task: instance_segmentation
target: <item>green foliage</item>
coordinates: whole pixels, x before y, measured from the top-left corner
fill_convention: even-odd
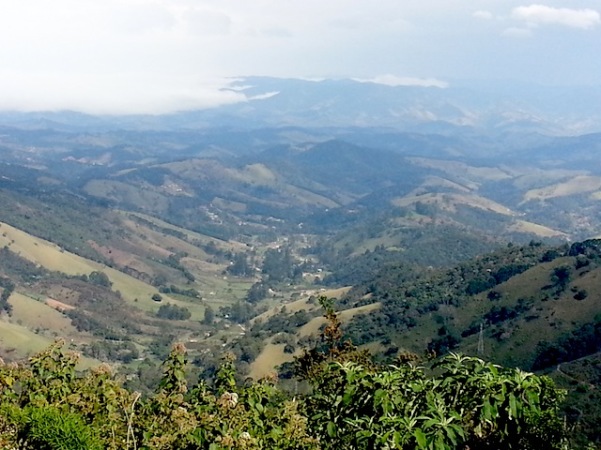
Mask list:
[[[444,327],[439,328],[438,334],[435,338],[430,341],[427,348],[430,353],[434,355],[443,355],[453,350],[457,347],[460,342],[460,338],[455,331],[450,329],[446,326],[442,326]]]
[[[195,278],[193,274],[181,263],[181,259],[188,255],[185,253],[176,253],[170,255],[165,259],[161,261],[164,264],[177,270],[181,272],[181,273],[188,282],[194,282]]]
[[[288,331],[299,328],[309,322],[315,315],[312,314],[305,310],[300,310],[290,314],[283,311],[270,317],[264,322],[257,324],[253,327],[253,331],[265,331],[270,334],[274,334]]]
[[[309,422],[324,448],[344,448],[365,449],[384,448],[407,449],[448,449],[463,448],[496,449],[500,448],[515,449],[564,448],[565,440],[563,424],[559,416],[559,407],[565,393],[555,388],[550,378],[536,376],[517,369],[505,369],[478,359],[452,354],[435,362],[432,367],[434,375],[426,375],[426,370],[414,364],[418,358],[413,355],[402,355],[395,366],[379,367],[361,361],[363,357],[353,346],[343,342],[338,318],[333,311],[331,301],[321,298],[328,323],[323,335],[325,346],[321,351],[311,350],[297,360],[297,371],[312,384],[312,394],[306,399]]]
[[[113,285],[107,275],[103,272],[97,271],[92,271],[88,277],[88,281],[93,284],[104,287],[110,288]]]
[[[248,291],[246,296],[246,300],[250,303],[254,304],[267,297],[269,293],[269,286],[265,283],[263,281],[254,283]]]
[[[221,307],[219,311],[222,316],[235,322],[241,324],[246,322],[255,316],[256,314],[255,308],[250,303],[239,301],[230,306]]]
[[[159,307],[157,313],[157,317],[170,320],[188,320],[191,316],[191,314],[187,307],[182,307],[172,304],[164,304]]]
[[[179,288],[172,284],[168,286],[159,286],[159,292],[167,294],[172,293],[181,295],[195,299],[200,299],[201,295],[199,291],[193,288]]]
[[[246,253],[237,253],[234,257],[233,263],[226,268],[226,272],[230,274],[235,276],[246,277],[252,275],[252,267],[249,265],[248,260]]]
[[[135,344],[130,341],[118,341],[106,340],[104,341],[97,341],[93,342],[84,348],[83,351],[86,355],[102,361],[121,361],[128,364],[139,357],[139,352]]]
[[[72,191],[63,191],[40,189],[36,186],[34,178],[27,180],[28,189],[20,192],[4,190],[0,196],[0,207],[3,212],[2,221],[10,224],[33,235],[52,242],[69,251],[93,260],[105,263],[111,263],[94,250],[89,242],[104,243],[117,228],[110,220],[114,218],[104,209],[99,208],[91,202],[79,195],[74,195]],[[17,165],[11,165],[11,172],[17,169]]]
[[[62,410],[55,406],[39,407],[29,406],[18,414],[20,420],[16,425],[20,427],[19,438],[33,448],[40,450],[100,450],[104,448],[100,439],[96,436],[93,428],[85,423],[81,415],[66,410]]]
[[[474,295],[484,291],[493,287],[497,284],[495,278],[491,276],[485,277],[483,276],[470,280],[466,288],[466,293],[469,295]]]
[[[570,332],[566,333],[554,342],[543,341],[537,346],[536,357],[533,366],[534,370],[544,369],[565,362],[574,360],[597,352],[601,345],[601,315],[597,315],[593,321],[582,325]]]
[[[577,242],[571,245],[569,251],[569,256],[575,256],[582,255],[591,258],[598,259],[601,255],[601,239],[590,239],[582,242]]]
[[[0,273],[2,272],[10,278],[19,279],[24,282],[33,282],[43,277],[48,274],[48,271],[14,252],[10,250],[9,246],[0,247]]]
[[[533,303],[523,299],[519,299],[517,304],[513,307],[509,306],[502,306],[500,307],[496,305],[492,306],[490,310],[483,317],[487,322],[494,325],[508,320],[514,319],[523,313],[529,310]]]
[[[74,371],[78,355],[63,352],[61,341],[30,359],[28,365],[0,365],[0,447],[5,448],[34,448],[43,450],[100,449],[190,450],[253,449],[305,450],[332,449],[452,449],[459,448],[496,449],[565,449],[564,428],[557,411],[564,394],[548,379],[514,369],[505,369],[478,359],[453,354],[434,363],[432,373],[416,365],[417,357],[403,354],[396,365],[381,367],[374,364],[367,353],[358,350],[342,339],[340,324],[330,299],[320,298],[327,321],[321,344],[297,359],[297,373],[313,387],[309,394],[293,397],[276,387],[274,378],[239,385],[232,355],[226,355],[211,385],[203,380],[190,387],[187,380],[187,354],[183,345],[175,344],[162,366],[162,376],[156,391],[147,397],[125,389],[105,365],[80,375]]]
[[[377,370],[372,370],[351,362],[328,364],[314,382],[314,395],[308,400],[310,423],[326,448],[351,448],[444,449],[467,448],[490,449],[518,449],[561,448],[563,440],[562,423],[558,416],[559,403],[563,394],[556,390],[549,379],[511,369],[504,369],[477,359],[452,354],[435,364],[440,374],[434,377],[427,377],[421,368],[408,363]]]
[[[281,249],[270,249],[266,251],[262,267],[262,273],[266,276],[269,281],[276,282],[280,282],[294,279],[296,275],[294,260],[289,248]]]
[[[553,270],[552,277],[551,275],[551,280],[554,284],[559,290],[564,290],[567,286],[571,279],[572,271],[571,267],[567,266],[559,266]]]
[[[215,313],[213,309],[209,304],[205,309],[204,314],[204,316],[202,322],[205,325],[211,325],[214,321],[215,317]]]
[[[522,302],[515,306],[510,304],[513,299],[501,285],[523,274],[527,277],[529,269],[540,264],[541,257],[550,248],[536,244],[531,246],[511,246],[443,270],[411,271],[407,265],[386,263],[368,279],[354,286],[340,304],[344,307],[354,307],[377,301],[381,306],[368,313],[353,317],[345,330],[356,345],[371,343],[375,341],[387,342],[416,351],[425,351],[427,346],[439,355],[465,344],[461,340],[478,332],[481,323],[500,323],[519,318],[533,305],[529,302]],[[440,328],[434,325],[430,317],[434,312],[447,315],[447,330],[442,334]],[[492,306],[476,306],[483,297],[500,304],[496,308]],[[412,339],[415,326],[422,338]],[[565,249],[560,247],[553,249],[559,254],[565,254]],[[483,308],[492,308],[488,312]]]
[[[374,275],[379,273],[381,278],[385,277],[384,272],[395,270],[403,279],[397,281],[404,281],[415,276],[416,270],[414,266],[404,262],[401,258],[405,259],[405,255],[397,251],[392,251],[388,250],[382,245],[377,245],[373,251],[368,250],[361,254],[351,258],[338,258],[330,264],[333,272],[324,278],[323,283],[327,285],[359,285],[366,282],[371,282],[375,285],[380,285],[376,282],[373,282]],[[381,287],[382,291],[387,287]]]
[[[0,312],[5,311],[10,315],[12,311],[12,306],[7,302],[13,292],[15,288],[15,284],[8,278],[0,277],[0,287],[2,288],[2,292],[0,295]]]

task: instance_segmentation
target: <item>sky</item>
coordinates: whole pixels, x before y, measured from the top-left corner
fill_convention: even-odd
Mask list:
[[[500,81],[509,80],[555,85],[601,85],[601,0],[542,1],[538,3],[509,0],[77,0],[0,0],[0,110],[72,110],[97,114],[155,114],[194,109],[247,100],[242,92],[221,89],[234,78],[254,75],[316,79],[329,78],[351,78],[389,84],[451,86],[458,80]]]

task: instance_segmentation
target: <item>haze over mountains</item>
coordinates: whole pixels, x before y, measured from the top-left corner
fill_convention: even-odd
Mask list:
[[[206,226],[240,231],[239,223],[250,229],[277,219],[277,227],[313,226],[312,232],[327,232],[327,224],[341,221],[357,225],[367,216],[412,223],[406,212],[417,205],[429,207],[433,222],[498,236],[528,235],[578,240],[600,233],[594,222],[599,210],[601,183],[597,154],[600,144],[601,114],[596,107],[601,102],[601,89],[552,88],[512,85],[502,88],[452,86],[448,87],[393,86],[349,80],[316,81],[254,77],[232,81],[231,88],[245,93],[248,101],[211,109],[161,116],[92,116],[71,112],[3,113],[1,142],[4,161],[23,165],[40,177],[49,175],[78,193],[109,201],[112,206],[138,209],[191,228],[201,205],[206,214]],[[28,173],[25,184],[36,178]]]
[[[588,348],[579,358],[597,358],[595,334],[587,333],[600,322],[586,322],[601,311],[597,289],[599,251],[596,243],[571,251],[571,243],[601,236],[601,88],[542,87],[511,84],[499,86],[453,83],[446,87],[393,86],[354,80],[309,80],[251,77],[232,81],[230,87],[248,100],[210,109],[165,115],[95,116],[72,112],[0,113],[0,223],[2,314],[0,333],[4,356],[23,356],[61,334],[92,359],[119,361],[134,379],[151,381],[129,364],[145,357],[150,367],[176,339],[186,341],[199,369],[210,373],[225,345],[239,356],[245,374],[258,377],[291,360],[303,344],[312,341],[323,322],[312,298],[327,287],[340,299],[341,316],[354,340],[388,358],[400,349],[473,352],[477,348],[479,323],[487,325],[480,337],[490,351],[485,356],[501,363],[548,370],[554,362],[576,365],[564,355],[556,359],[551,352],[571,346],[574,336],[586,336]],[[559,284],[555,278],[566,265],[570,277]],[[519,358],[511,352],[519,344]],[[107,318],[107,309],[119,320]],[[540,356],[546,365],[535,365]]]
[[[547,134],[579,134],[601,130],[601,117],[598,106],[601,96],[601,86],[544,86],[514,82],[478,82],[456,81],[446,86],[416,86],[394,85],[346,79],[303,80],[262,77],[247,77],[232,80],[227,89],[242,95],[240,102],[209,109],[162,115],[94,116],[72,112],[0,113],[0,122],[9,126],[87,131],[125,130],[161,130],[204,129],[208,127],[236,127],[244,129],[291,126],[296,127],[389,127],[399,131],[428,132],[499,132],[512,131],[539,132]]]

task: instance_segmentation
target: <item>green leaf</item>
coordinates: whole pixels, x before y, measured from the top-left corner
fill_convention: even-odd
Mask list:
[[[337,430],[336,424],[330,421],[327,425],[327,432],[330,438],[331,436],[332,438],[336,436]]]
[[[449,427],[445,429],[448,438],[452,443],[454,447],[457,447],[457,442],[455,434],[452,428],[450,427]]]
[[[510,417],[514,418],[518,418],[518,413],[517,404],[515,396],[512,393],[509,397]]]
[[[418,428],[414,430],[413,434],[416,439],[418,446],[418,448],[426,448],[427,446],[427,440],[426,436],[421,429]]]
[[[488,399],[486,399],[483,404],[482,407],[482,415],[485,421],[486,420],[491,420],[492,416],[491,407],[491,405]]]

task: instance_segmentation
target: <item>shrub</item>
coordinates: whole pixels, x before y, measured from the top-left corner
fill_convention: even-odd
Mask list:
[[[238,385],[232,355],[226,355],[211,384],[203,380],[190,388],[186,380],[187,358],[183,344],[175,344],[162,366],[163,374],[157,391],[146,398],[124,389],[106,366],[81,374],[75,373],[76,355],[63,352],[60,342],[30,359],[28,365],[0,365],[0,445],[4,448],[23,448],[24,441],[39,450],[105,449],[110,450],[133,449],[226,449],[331,450],[343,448],[362,450],[384,448],[407,449],[453,449],[457,448],[492,449],[559,449],[565,442],[562,422],[557,411],[563,395],[547,377],[540,377],[515,369],[505,369],[478,359],[452,354],[434,363],[432,372],[416,365],[418,358],[413,355],[401,354],[395,366],[377,366],[368,354],[342,340],[340,323],[329,302],[322,300],[328,322],[319,345],[295,360],[295,373],[312,386],[309,394],[293,397],[275,386],[275,378]]]

